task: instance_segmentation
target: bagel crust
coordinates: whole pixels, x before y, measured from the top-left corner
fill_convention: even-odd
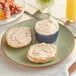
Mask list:
[[[6,41],[9,46],[15,48],[20,48],[26,46],[30,44],[32,40],[32,35],[31,28],[26,26],[23,27],[15,28],[10,29],[7,34],[6,37]]]
[[[42,43],[38,44],[37,44],[30,46],[30,47],[27,54],[27,58],[31,61],[35,63],[45,63],[51,60],[55,59],[57,53],[57,49],[56,45],[52,44]]]

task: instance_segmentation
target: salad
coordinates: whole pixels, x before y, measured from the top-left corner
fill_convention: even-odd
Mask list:
[[[16,0],[0,0],[0,20],[3,19],[7,19],[11,17],[12,15],[20,13],[22,10],[22,6],[18,5],[15,1]]]

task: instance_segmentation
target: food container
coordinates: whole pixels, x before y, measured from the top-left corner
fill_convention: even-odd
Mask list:
[[[45,20],[41,20],[36,23],[34,27],[35,35],[37,40],[40,42],[53,43],[57,40],[58,35],[59,31],[59,26],[57,22],[53,19],[47,20],[46,18]]]

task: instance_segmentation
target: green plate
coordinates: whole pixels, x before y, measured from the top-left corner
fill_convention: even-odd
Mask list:
[[[3,52],[4,52],[6,56],[15,62],[25,66],[36,67],[42,67],[55,64],[60,62],[64,60],[67,56],[69,56],[73,49],[74,45],[74,40],[73,36],[69,30],[65,27],[63,25],[59,25],[60,28],[58,38],[56,42],[55,43],[58,49],[57,57],[53,60],[48,62],[49,63],[40,64],[34,63],[29,61],[26,56],[29,46],[30,46],[36,43],[40,43],[35,39],[33,28],[34,24],[38,21],[40,20],[38,20],[34,19],[36,20],[31,20],[25,21],[15,25],[16,26],[10,27],[12,28],[26,26],[28,26],[32,28],[33,35],[33,39],[30,45],[26,47],[17,49],[12,48],[7,45],[6,42],[5,37],[6,39],[6,35],[10,28],[7,30],[2,39],[1,45],[2,45]]]

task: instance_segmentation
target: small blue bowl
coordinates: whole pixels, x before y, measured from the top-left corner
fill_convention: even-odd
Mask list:
[[[59,31],[58,30],[55,34],[49,35],[44,35],[40,34],[34,30],[35,32],[36,39],[40,42],[53,43],[57,40],[58,35]]]
[[[58,29],[55,33],[48,35],[49,34],[46,35],[42,34],[38,32],[37,32],[35,28],[36,24],[35,23],[34,29],[35,35],[37,40],[40,42],[53,43],[57,40],[58,35],[59,31],[59,27],[58,25]],[[47,25],[46,24],[46,26],[47,26]]]

